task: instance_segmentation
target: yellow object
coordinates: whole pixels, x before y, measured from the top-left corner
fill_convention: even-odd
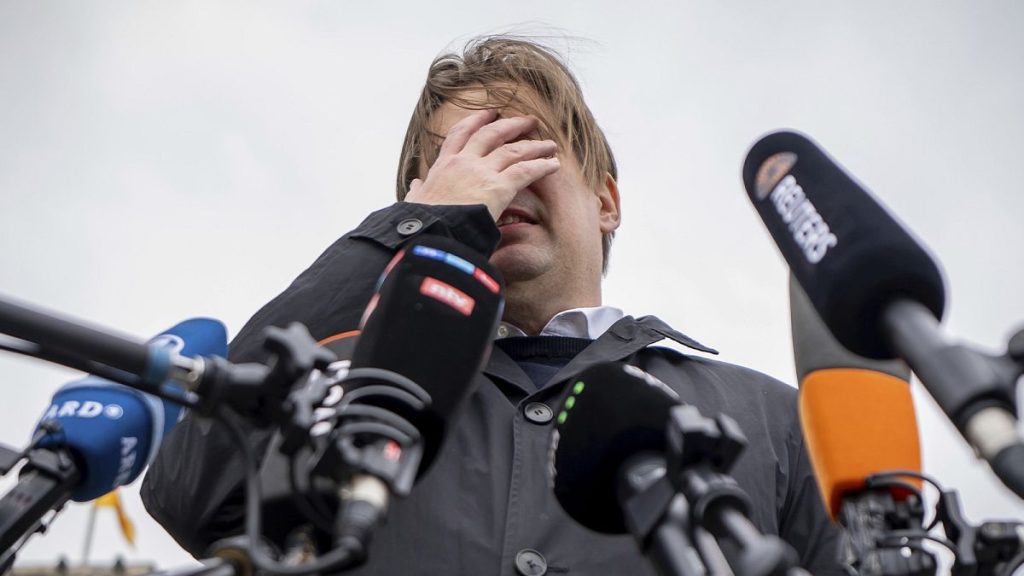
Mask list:
[[[95,508],[106,507],[110,507],[114,509],[117,515],[118,521],[123,535],[130,545],[134,546],[135,534],[135,528],[133,523],[127,516],[122,505],[118,489],[116,489],[95,500],[94,503]]]
[[[800,416],[808,451],[824,502],[833,519],[838,520],[844,495],[862,489],[866,476],[890,470],[908,470],[921,472],[921,458],[917,423],[909,383],[890,375],[865,369],[844,368],[819,369],[805,376],[800,385],[799,400]],[[920,488],[922,480],[912,477],[900,478]]]

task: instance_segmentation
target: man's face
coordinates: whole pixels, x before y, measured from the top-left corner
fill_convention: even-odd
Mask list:
[[[496,221],[502,238],[490,262],[500,270],[508,284],[540,280],[541,285],[570,291],[578,290],[580,283],[591,284],[599,291],[602,262],[602,236],[618,227],[618,197],[614,182],[609,178],[593,188],[586,182],[577,159],[571,150],[559,148],[558,157],[561,165],[558,170],[518,192],[510,204]],[[451,126],[475,111],[445,102],[434,115],[434,132],[445,135]],[[512,108],[503,108],[500,117],[525,115]],[[528,139],[540,139],[539,134],[531,134]],[[481,89],[478,97],[486,98]],[[474,90],[465,93],[472,98]],[[590,302],[578,305],[594,305]]]

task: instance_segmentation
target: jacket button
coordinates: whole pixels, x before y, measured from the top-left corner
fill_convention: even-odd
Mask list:
[[[515,561],[517,570],[522,576],[542,576],[546,574],[547,570],[547,564],[545,559],[538,551],[531,549],[523,549],[517,553]]]
[[[398,233],[403,236],[408,236],[414,234],[422,229],[423,225],[421,220],[414,218],[409,218],[401,221],[397,226]]]
[[[536,424],[545,424],[551,421],[554,415],[552,409],[545,404],[537,402],[532,402],[527,404],[524,410],[525,415],[528,420]]]

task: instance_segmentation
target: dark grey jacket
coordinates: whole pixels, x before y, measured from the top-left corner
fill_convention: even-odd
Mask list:
[[[555,375],[551,384],[539,390],[514,361],[496,347],[472,397],[434,465],[406,500],[393,503],[385,525],[375,532],[368,563],[353,574],[419,574],[514,575],[530,559],[535,569],[546,563],[548,573],[585,575],[654,574],[630,537],[598,535],[577,525],[563,513],[547,485],[546,459],[552,422],[526,416],[525,407],[533,403],[556,406],[569,378],[597,362],[625,360],[659,377],[705,415],[725,413],[736,419],[751,442],[732,472],[754,503],[753,519],[762,531],[781,535],[797,549],[805,566],[816,574],[842,574],[835,561],[837,534],[823,510],[796,416],[796,390],[758,372],[702,357],[684,355],[652,344],[667,338],[701,351],[708,349],[653,317],[621,319]],[[263,327],[297,321],[305,323],[317,339],[355,329],[378,276],[398,246],[416,232],[450,236],[485,254],[491,254],[500,234],[483,206],[433,206],[399,203],[370,215],[359,227],[336,242],[284,292],[255,315],[231,344],[232,361],[259,360],[259,335]],[[211,542],[241,531],[241,473],[237,452],[218,427],[190,416],[172,431],[144,480],[141,497],[150,513],[191,553],[200,557]],[[262,451],[268,439],[266,433],[251,431],[252,442]]]

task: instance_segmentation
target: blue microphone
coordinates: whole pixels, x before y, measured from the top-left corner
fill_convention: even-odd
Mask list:
[[[81,475],[71,492],[71,500],[82,502],[97,498],[119,486],[131,483],[154,458],[163,439],[184,414],[183,406],[96,376],[89,376],[66,384],[55,393],[51,405],[37,425],[36,434],[45,434],[37,446],[44,448],[66,448],[72,455]],[[227,335],[225,326],[219,321],[207,318],[193,318],[178,324],[149,341],[149,345],[163,347],[176,354],[190,356],[227,356]]]

